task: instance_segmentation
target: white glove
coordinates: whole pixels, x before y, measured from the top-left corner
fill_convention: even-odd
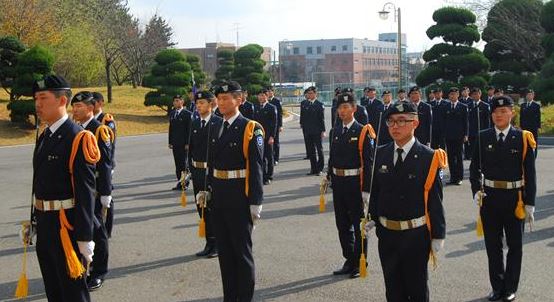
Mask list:
[[[531,225],[533,224],[535,219],[534,218],[535,207],[531,205],[525,205],[526,218],[526,222],[530,223]]]
[[[487,196],[487,194],[481,191],[477,191],[474,196],[474,197],[473,201],[476,206],[480,206],[479,204],[479,200],[480,194],[482,199]]]
[[[110,208],[111,203],[112,199],[112,196],[110,195],[106,196],[102,196],[100,197],[100,201],[103,207],[106,208]]]
[[[444,246],[444,239],[432,239],[431,245],[434,253],[437,254],[441,251]]]
[[[256,224],[257,222],[261,217],[262,205],[250,205],[250,211],[253,223]]]
[[[94,251],[95,244],[94,241],[77,241],[78,247],[81,254],[85,259],[87,263],[91,263],[93,259]]]
[[[365,224],[364,229],[365,227],[365,233],[367,237],[367,235],[375,226],[375,222],[372,220],[370,220]]]
[[[370,193],[362,191],[362,199],[364,206],[364,213],[367,213],[367,210],[369,206]]]
[[[197,203],[199,207],[206,207],[208,202],[211,198],[211,193],[208,191],[199,191],[196,195],[196,203]]]
[[[30,224],[27,220],[26,222],[23,222],[21,228],[19,232],[19,236],[23,244],[27,244],[28,245],[32,243],[32,242],[36,242],[36,229],[32,228]]]

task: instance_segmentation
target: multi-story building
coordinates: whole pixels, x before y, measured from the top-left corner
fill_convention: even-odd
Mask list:
[[[315,82],[320,86],[328,85],[333,86],[342,83],[357,85],[390,85],[398,82],[398,55],[396,42],[384,41],[377,41],[365,39],[346,38],[342,39],[303,40],[295,41],[279,41],[280,82]]]
[[[189,53],[194,54],[200,57],[200,63],[203,69],[207,74],[210,78],[213,78],[216,71],[219,66],[217,56],[217,52],[222,49],[237,50],[238,48],[235,44],[229,43],[214,42],[212,43],[206,43],[206,46],[202,48],[193,48],[179,49],[185,53]],[[264,47],[264,51],[261,57],[266,63],[266,69],[269,68],[269,62],[271,61],[271,57],[272,51],[270,47]]]

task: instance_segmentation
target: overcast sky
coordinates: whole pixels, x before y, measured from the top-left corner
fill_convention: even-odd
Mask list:
[[[208,42],[225,42],[236,43],[235,23],[239,23],[239,45],[255,43],[277,49],[278,42],[286,39],[291,40],[345,38],[366,38],[376,40],[379,32],[396,32],[397,26],[392,15],[385,21],[381,20],[377,13],[387,1],[383,0],[344,0],[336,1],[318,0],[193,0],[128,0],[132,13],[144,22],[156,12],[168,20],[174,31],[174,40],[179,48],[202,47]],[[437,9],[446,5],[447,0],[395,0],[391,1],[401,8],[402,16],[402,31],[407,34],[409,52],[426,50],[440,40],[429,40],[425,33],[426,29],[433,24],[432,13]]]

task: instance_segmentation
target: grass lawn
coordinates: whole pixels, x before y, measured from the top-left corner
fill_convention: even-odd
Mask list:
[[[105,105],[104,111],[113,115],[116,121],[118,129],[118,135],[122,136],[152,133],[158,133],[167,131],[168,125],[167,118],[164,111],[156,107],[147,107],[143,105],[144,99],[144,95],[151,89],[143,88],[138,88],[134,89],[130,86],[117,86],[113,88],[113,102]],[[9,119],[9,112],[6,107],[8,102],[8,95],[2,90],[0,93],[0,146],[34,143],[34,133],[33,129],[25,129],[20,126],[12,124]],[[73,88],[73,94],[85,90],[94,91],[100,91],[106,98],[107,94],[105,87]]]

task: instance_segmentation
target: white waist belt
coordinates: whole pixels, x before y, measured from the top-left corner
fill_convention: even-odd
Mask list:
[[[332,170],[334,175],[339,176],[356,176],[360,174],[360,169],[341,169],[333,168]]]
[[[222,179],[237,179],[246,178],[246,169],[234,170],[220,170],[214,169],[213,171],[213,175],[215,178]]]
[[[34,203],[34,205],[37,210],[44,211],[58,211],[62,209],[70,209],[74,207],[75,203],[73,199],[63,200],[46,201],[38,199],[36,199]]]
[[[492,180],[484,179],[484,185],[491,188],[504,189],[516,189],[520,188],[524,186],[524,182],[523,180],[513,181],[504,181]]]
[[[426,217],[424,216],[417,218],[409,220],[404,221],[400,221],[390,220],[386,218],[381,216],[379,219],[380,223],[386,228],[391,230],[400,231],[412,229],[420,227],[425,225],[426,223]]]

